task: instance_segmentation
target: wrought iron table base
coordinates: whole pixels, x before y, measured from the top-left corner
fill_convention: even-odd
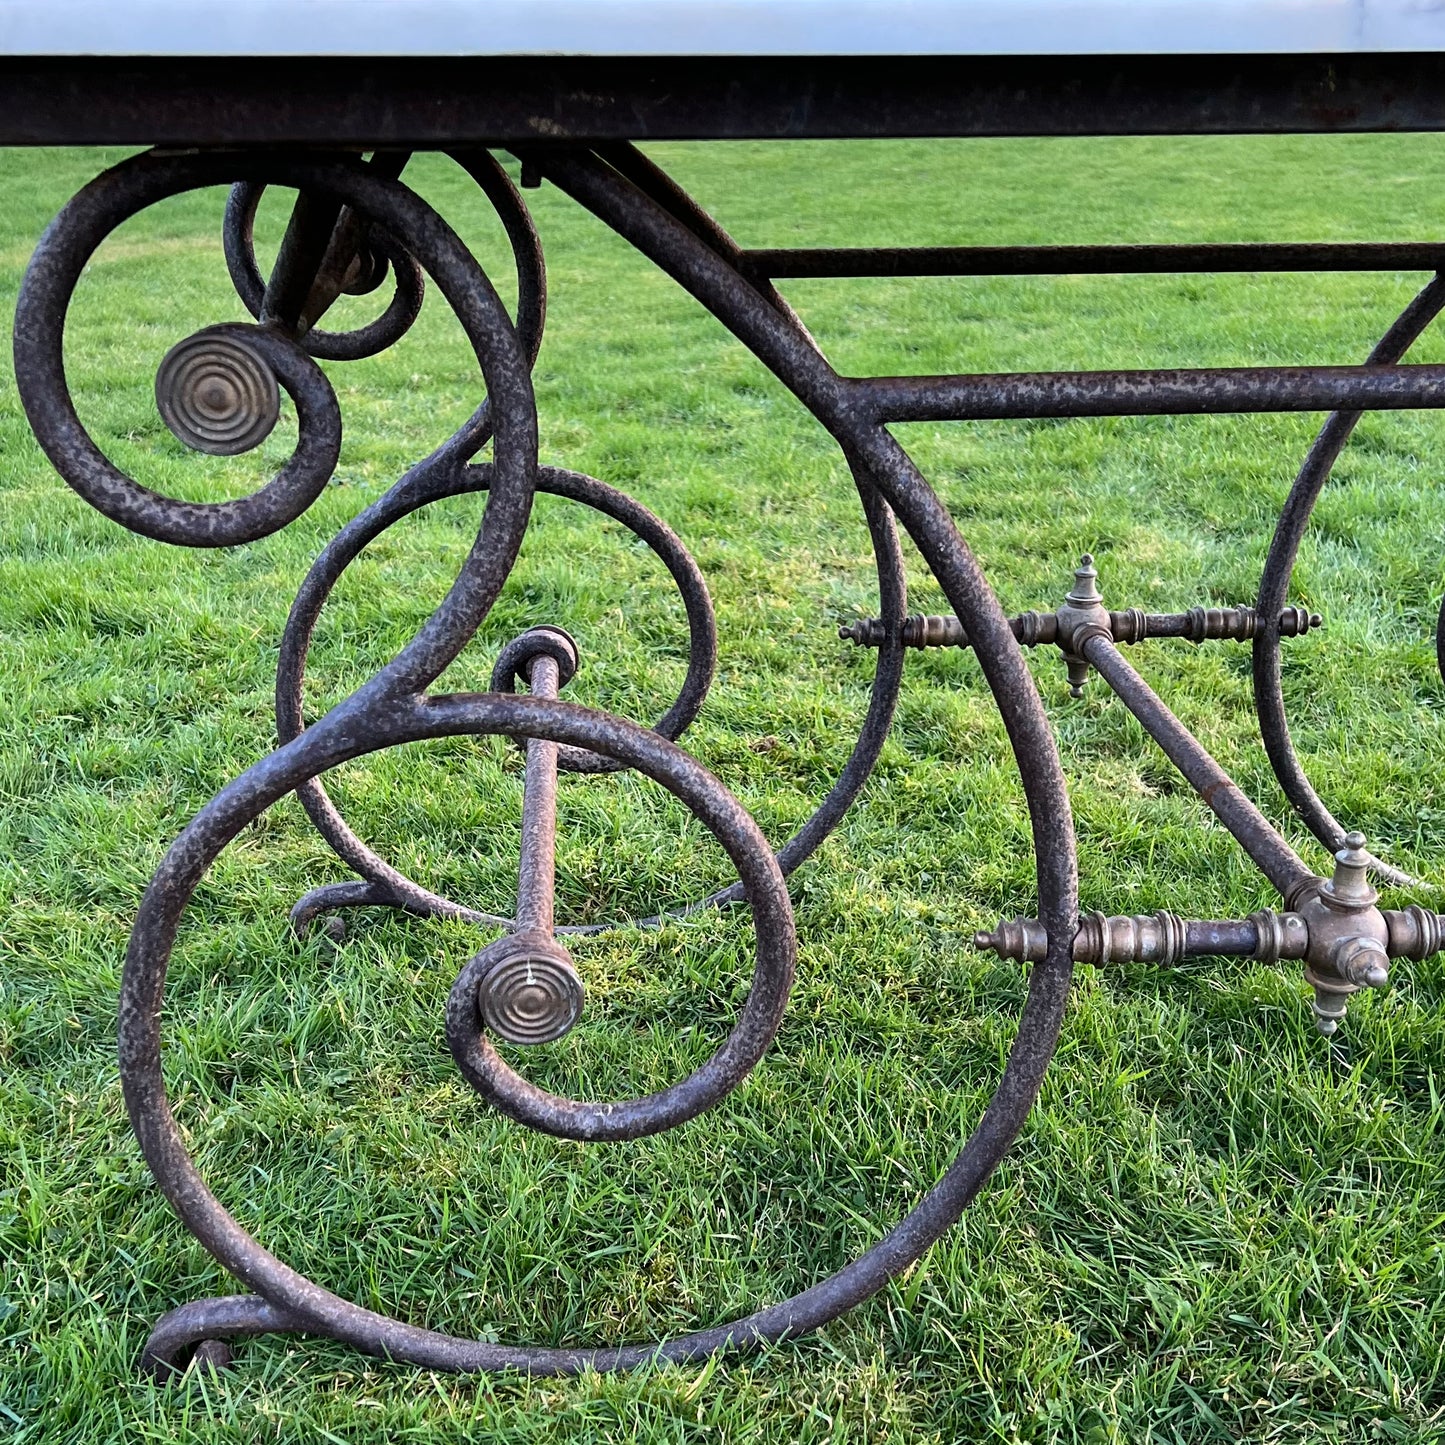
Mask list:
[[[324,488],[340,452],[340,408],[315,359],[352,360],[391,346],[416,319],[428,276],[464,326],[487,396],[469,420],[326,546],[300,588],[282,642],[276,693],[279,747],[222,790],[177,837],[146,891],[130,938],[119,1008],[120,1071],[131,1122],[158,1182],[188,1227],[252,1293],[185,1304],[160,1319],[145,1349],[145,1366],[161,1375],[230,1358],[229,1341],[271,1331],[324,1335],[386,1358],[444,1370],[561,1373],[691,1359],[808,1332],[869,1297],[917,1258],[961,1215],[1023,1126],[1057,1041],[1074,961],[1169,963],[1208,955],[1302,961],[1320,1030],[1334,1031],[1353,992],[1386,984],[1392,959],[1421,959],[1445,946],[1445,917],[1420,906],[1380,911],[1368,873],[1410,881],[1365,852],[1315,795],[1292,750],[1280,686],[1281,640],[1310,633],[1322,618],[1287,603],[1290,573],[1314,503],[1363,409],[1445,406],[1445,367],[1398,364],[1445,302],[1445,280],[1431,279],[1362,366],[856,379],[838,375],[772,282],[774,277],[1440,266],[1442,247],[1292,245],[744,251],[659,168],[628,144],[516,146],[526,184],[549,180],[669,274],[759,357],[835,438],[852,471],[876,555],[881,615],[843,628],[843,637],[879,650],[871,703],[851,755],[812,818],[776,854],[728,790],[675,743],[708,695],[718,653],[713,611],[702,574],[672,530],[630,498],[594,479],[537,465],[537,417],[530,376],[546,317],[542,247],[518,192],[488,151],[455,154],[495,207],[513,246],[520,299],[514,321],[463,241],[401,178],[407,154],[144,153],[99,176],[64,208],[40,242],[21,289],[15,328],[16,381],[34,431],[57,470],[92,505],[137,533],[188,546],[223,546],[258,539],[294,520]],[[464,1078],[497,1108],[527,1126],[579,1141],[640,1138],[691,1119],[737,1087],[770,1046],[790,995],[797,944],[785,879],[834,829],[869,777],[892,722],[907,648],[970,647],[999,707],[1022,776],[1037,857],[1038,913],[977,934],[976,945],[1030,964],[1027,996],[1007,1064],[981,1120],[937,1185],[878,1244],[829,1279],[734,1322],[658,1343],[567,1348],[514,1347],[448,1336],[366,1311],[299,1275],[243,1230],[196,1172],[171,1113],[162,1077],[160,1021],[167,965],[184,907],[215,857],[249,821],[291,791],[358,880],[314,889],[292,911],[297,928],[337,909],[380,905],[503,927],[461,970],[446,1006],[446,1038]],[[1281,515],[1255,605],[1162,614],[1107,609],[1089,557],[1057,610],[1008,619],[947,511],[887,427],[891,421],[1331,409]],[[552,910],[557,771],[605,772],[634,767],[683,801],[728,851],[739,881],[679,911],[745,902],[757,940],[753,983],[730,1035],[690,1076],[642,1099],[592,1103],[549,1095],[504,1063],[491,1038],[524,1044],[561,1037],[585,1009],[584,990]],[[66,386],[61,337],[71,293],[94,248],[122,221],[172,194],[217,183],[233,186],[223,231],[228,269],[255,325],[213,325],[176,344],[157,372],[157,404],[170,430],[196,450],[232,454],[254,447],[274,426],[284,388],[299,412],[298,448],[274,481],[240,501],[198,505],[155,495],[117,469],[83,430]],[[1282,907],[1233,920],[1184,920],[1172,914],[1079,918],[1073,819],[1055,742],[1021,648],[1057,646],[1075,696],[1095,672],[1139,720],[1280,894]],[[678,699],[653,729],[560,699],[581,660],[576,642],[554,625],[536,627],[502,651],[488,693],[441,695],[427,691],[480,627],[514,564],[537,490],[564,496],[620,521],[659,556],[682,593],[690,635],[689,667]],[[513,919],[451,901],[408,879],[350,831],[318,777],[342,761],[412,740],[501,733],[526,747],[519,895]],[[487,494],[477,541],[443,603],[388,665],[322,718],[305,723],[301,697],[310,636],[332,588],[352,559],[393,522],[444,497]],[[1336,860],[1332,878],[1318,878],[1125,660],[1118,647],[1164,637],[1253,643],[1255,697],[1269,758],[1291,803]],[[896,517],[955,607],[951,617],[908,617]],[[299,193],[273,271],[262,279],[250,233],[266,185]],[[373,292],[390,277],[394,295],[376,322],[347,334],[316,327],[338,296]]]

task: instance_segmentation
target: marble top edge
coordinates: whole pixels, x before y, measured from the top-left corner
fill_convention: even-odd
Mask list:
[[[0,56],[69,56],[400,58],[438,57],[831,57],[1231,55],[1445,52],[1445,0],[0,0]]]

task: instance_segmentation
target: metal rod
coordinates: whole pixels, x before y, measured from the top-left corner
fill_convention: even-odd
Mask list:
[[[298,192],[262,301],[260,321],[264,324],[277,325],[291,335],[310,328],[306,314],[313,286],[326,258],[342,207],[340,200]]]
[[[365,240],[367,227],[349,206],[302,192],[297,197],[262,301],[259,319],[300,337],[309,331],[345,290],[359,250]],[[386,180],[398,179],[410,158],[409,150],[378,150],[367,164],[368,171]]]
[[[369,226],[350,206],[342,206],[339,211],[321,260],[317,267],[298,319],[299,330],[308,332],[345,291],[352,280],[352,270],[366,242]],[[412,155],[406,150],[377,151],[367,165],[368,171],[385,179],[398,179]]]
[[[1082,639],[1081,656],[1094,667],[1284,897],[1300,878],[1312,876],[1309,868],[1225,772],[1129,664],[1109,638],[1097,630]]]
[[[1402,365],[1180,369],[977,374],[849,379],[860,407],[882,422],[1139,415],[1196,414],[1430,408],[1445,407],[1445,365]]]
[[[827,278],[1101,274],[1151,274],[1343,271],[1445,271],[1445,243],[1307,243],[921,247],[756,249],[741,252],[738,264],[744,274],[759,278]]]
[[[1110,632],[1116,642],[1133,643],[1159,638],[1182,638],[1196,643],[1213,640],[1247,640],[1255,635],[1257,621],[1255,610],[1248,607],[1196,608],[1184,613],[1146,613],[1141,610],[1109,611]],[[901,641],[904,648],[968,647],[972,645],[958,617],[951,615],[910,615],[903,620]],[[1008,622],[1018,643],[1030,647],[1058,642],[1060,621],[1055,613],[1028,612],[1011,617]],[[879,647],[888,636],[887,626],[881,618],[865,618],[839,627],[839,637],[862,647]],[[1281,609],[1277,630],[1280,637],[1298,637],[1323,625],[1321,615],[1294,606]]]
[[[822,354],[801,318],[763,273],[749,270],[744,263],[745,253],[731,235],[668,174],[630,142],[597,146],[597,154],[732,267],[745,275],[770,304],[787,318],[807,342]]]
[[[557,770],[558,744],[533,737],[527,743],[515,932],[553,934],[554,916]],[[531,660],[529,678],[531,695],[555,701],[559,690],[559,668],[555,658],[540,653]]]
[[[1202,957],[1249,957],[1255,955],[1258,945],[1258,927],[1253,919],[1239,920],[1190,920],[1185,923],[1183,956],[1191,958]]]
[[[1189,957],[1251,957],[1268,962],[1306,957],[1310,944],[1308,921],[1300,914],[1262,910],[1245,919],[1215,920],[1185,920],[1165,910],[1148,915],[1110,916],[1095,912],[1082,916],[1071,943],[1074,960],[1094,964],[1148,962],[1167,968]],[[974,946],[1007,958],[1038,962],[1047,954],[1048,934],[1036,918],[1003,919],[994,930],[981,930],[974,935]],[[1411,913],[1394,914],[1391,937],[1397,943],[1396,952],[1422,956],[1437,949],[1445,937],[1432,914],[1417,908]]]

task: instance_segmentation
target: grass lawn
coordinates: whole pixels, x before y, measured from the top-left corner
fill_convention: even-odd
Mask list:
[[[0,1334],[0,1437],[20,1441],[964,1441],[1438,1440],[1445,1429],[1445,965],[1400,965],[1389,993],[1358,999],[1333,1045],[1316,1036],[1296,967],[1208,961],[1170,971],[1083,968],[1038,1110],[965,1222],[890,1290],[819,1335],[747,1360],[567,1382],[437,1377],[297,1338],[244,1344],[236,1371],[157,1389],[134,1369],[149,1324],[174,1304],[235,1288],[163,1202],[127,1128],[113,1051],[118,974],[136,902],[171,837],[222,785],[271,748],[275,652],[293,591],[324,541],[469,414],[480,387],[459,328],[434,295],[408,338],[372,361],[329,366],[348,428],[334,484],[288,531],[232,552],[188,552],[129,536],[62,485],[30,438],[8,371],[0,379]],[[1031,848],[1014,764],[971,655],[911,654],[896,730],[861,804],[795,883],[799,981],[778,1041],[748,1082],[713,1113],[659,1139],[592,1148],[529,1133],[489,1112],[455,1070],[441,1031],[446,991],[485,931],[364,912],[341,946],[290,938],[285,912],[305,888],[349,876],[288,799],[223,853],[188,914],[170,978],[166,1048],[172,1096],[202,1170],[243,1224],[290,1262],[350,1299],[455,1333],[563,1344],[656,1338],[740,1314],[822,1278],[877,1239],[943,1170],[991,1091],[1024,990],[1023,971],[972,951],[972,930],[1034,907]],[[842,458],[776,381],[667,280],[552,189],[528,193],[550,258],[550,324],[536,376],[544,458],[633,491],[687,539],[714,588],[723,658],[710,702],[685,740],[781,842],[827,788],[865,711],[873,658],[836,641],[836,624],[874,611],[868,540]],[[746,245],[1234,239],[1440,239],[1445,147],[1433,137],[658,146],[654,151]],[[1052,607],[1089,549],[1111,605],[1164,610],[1253,599],[1274,516],[1319,418],[1282,416],[899,427],[1013,610]],[[1445,882],[1445,698],[1432,644],[1445,560],[1445,418],[1403,412],[1366,419],[1319,508],[1294,585],[1328,628],[1286,648],[1287,685],[1300,749],[1324,798],[1396,863]],[[1359,361],[1424,278],[1378,275],[791,282],[783,287],[838,366],[849,373]],[[221,192],[160,205],[109,240],[82,281],[67,337],[73,390],[98,441],[150,486],[199,499],[240,494],[288,455],[294,424],[238,460],[187,454],[155,414],[152,378],[164,350],[200,325],[243,316],[220,259]],[[1277,900],[1121,706],[1095,683],[1073,704],[1052,650],[1032,662],[1058,732],[1077,814],[1083,908],[1238,917]],[[572,698],[651,720],[681,681],[685,629],[664,570],[612,524],[540,497],[521,562],[492,616],[442,685],[483,686],[498,645],[532,623],[559,621],[583,646]],[[659,1088],[708,1054],[735,1012],[752,966],[747,920],[731,914],[576,944],[590,1006],[572,1036],[524,1056],[539,1083],[598,1099]],[[418,880],[485,909],[510,907],[521,787],[514,749],[470,740],[410,747],[343,767],[329,785],[355,829]],[[648,914],[728,881],[724,856],[660,790],[635,778],[566,779],[560,789],[559,922]],[[454,576],[481,515],[478,496],[438,504],[391,530],[347,574],[319,625],[307,695],[313,715],[370,676],[414,631]],[[1275,821],[1288,821],[1253,728],[1246,647],[1156,642],[1131,653],[1154,685]],[[0,286],[7,316],[32,245],[51,213],[119,152],[0,152]],[[500,226],[448,161],[423,157],[407,171],[510,290]],[[911,611],[948,610],[913,553]],[[285,210],[271,197],[258,230],[274,246]],[[1438,327],[1411,356],[1445,361]]]

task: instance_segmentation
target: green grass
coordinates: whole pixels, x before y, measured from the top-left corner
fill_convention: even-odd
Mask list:
[[[348,427],[335,484],[285,533],[227,553],[192,553],[133,538],[86,508],[49,470],[0,376],[0,1264],[0,1432],[18,1441],[988,1441],[1437,1440],[1445,1428],[1445,1192],[1441,1172],[1445,968],[1403,965],[1390,992],[1358,1000],[1335,1047],[1315,1036],[1296,969],[1240,962],[1082,970],[1039,1108],[966,1220],[892,1289],[821,1334],[754,1359],[567,1382],[449,1378],[376,1363],[332,1344],[269,1338],[244,1345],[236,1371],[158,1390],[134,1374],[148,1325],[171,1305],[233,1287],[160,1198],[126,1125],[112,1048],[119,969],[136,901],[169,840],[218,788],[269,749],[275,651],[293,590],[325,540],[470,412],[479,386],[458,328],[434,298],[405,342],[370,362],[330,367]],[[895,733],[862,802],[796,882],[799,982],[776,1046],[733,1098],[669,1136],[591,1148],[530,1134],[491,1114],[460,1080],[441,1039],[445,993],[483,931],[366,913],[340,948],[289,938],[285,911],[303,889],[347,875],[288,800],[225,852],[186,917],[167,1004],[172,1097],[203,1171],[244,1224],[295,1265],[346,1296],[431,1326],[507,1340],[610,1343],[693,1329],[804,1288],[873,1243],[946,1166],[996,1080],[1025,985],[1022,972],[969,949],[972,929],[1034,906],[1030,838],[1006,741],[969,655],[913,655]],[[872,659],[836,642],[835,625],[874,608],[866,535],[841,458],[774,380],[673,285],[550,188],[530,195],[551,263],[550,326],[537,373],[543,457],[635,492],[688,539],[715,591],[723,652],[718,684],[686,742],[781,841],[825,790],[865,709]],[[1445,150],[1428,136],[1349,139],[672,146],[655,150],[746,245],[1440,237]],[[1111,605],[1168,609],[1252,599],[1275,514],[1318,418],[1288,416],[900,427],[1012,609],[1054,606],[1079,551],[1094,551]],[[1395,861],[1444,882],[1445,728],[1432,636],[1445,556],[1442,418],[1408,412],[1367,418],[1319,509],[1294,586],[1329,626],[1287,650],[1287,686],[1301,751],[1323,796]],[[1422,278],[1334,275],[788,283],[785,289],[840,367],[849,373],[1360,360]],[[241,317],[219,255],[219,192],[160,205],[106,244],[80,286],[67,343],[78,406],[109,454],[157,488],[196,498],[240,494],[288,453],[285,425],[256,455],[220,462],[185,454],[156,417],[150,387],[165,348],[200,325]],[[1070,705],[1056,656],[1035,658],[1077,808],[1083,907],[1228,918],[1275,901],[1122,707],[1099,690]],[[514,580],[445,685],[481,686],[497,646],[530,623],[561,621],[583,644],[575,698],[648,720],[681,681],[685,629],[663,570],[611,525],[543,497]],[[745,921],[708,916],[653,936],[620,932],[575,948],[591,1001],[582,1027],[524,1062],[549,1087],[602,1097],[657,1088],[706,1056],[737,1008],[751,965]],[[330,781],[355,828],[420,881],[487,908],[509,906],[520,791],[515,755],[498,742],[450,741],[357,761]],[[558,914],[583,921],[653,911],[726,881],[723,855],[651,784],[570,778],[562,787]],[[307,705],[342,698],[408,638],[454,576],[481,511],[478,497],[437,505],[390,531],[350,570],[318,627]],[[1132,652],[1149,679],[1274,819],[1285,817],[1251,720],[1246,648],[1159,643]],[[7,313],[35,236],[60,203],[116,154],[0,153],[0,283]],[[409,170],[509,291],[501,230],[456,170],[427,158]],[[947,608],[914,556],[912,609]],[[273,245],[284,213],[273,197],[260,228]],[[1445,361],[1438,330],[1414,354]]]

